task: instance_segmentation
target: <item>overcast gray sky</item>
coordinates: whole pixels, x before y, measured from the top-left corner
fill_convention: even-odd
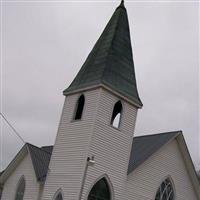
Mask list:
[[[56,135],[64,99],[62,92],[68,86],[75,76],[119,3],[119,1],[47,1],[7,1],[2,2],[1,25],[2,42],[1,91],[1,110],[6,116],[26,141],[39,146],[53,144]],[[196,168],[200,168],[199,92],[199,40],[198,36],[199,22],[199,6],[197,2],[144,2],[124,1],[128,12],[136,74],[139,92],[144,106],[139,112],[137,122],[135,135],[149,134],[177,130],[182,130]],[[6,166],[16,154],[23,144],[13,133],[3,120],[1,120],[1,170]]]

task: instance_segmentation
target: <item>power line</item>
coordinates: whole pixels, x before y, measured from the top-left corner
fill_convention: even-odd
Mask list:
[[[3,114],[3,113],[0,112],[0,114],[2,117],[14,132],[20,139],[25,145],[26,143],[24,139],[23,139],[17,131],[12,125],[6,118]],[[38,160],[39,161],[45,165],[47,164],[42,160],[41,160],[37,154],[33,151],[32,152],[34,153]],[[47,166],[48,170],[50,170],[49,167],[50,166]],[[40,147],[39,149],[43,151]]]
[[[0,111],[0,114],[2,117],[14,132],[20,139],[25,145],[26,143],[24,140],[16,130],[6,118]],[[45,165],[47,164],[45,163],[44,162],[44,161],[39,158],[37,154],[35,154],[34,150],[33,152],[39,161],[43,163]],[[49,169],[48,165],[47,168]],[[44,151],[41,149],[40,149],[40,150]]]
[[[2,117],[10,127],[14,132],[20,139],[25,145],[26,142],[25,141],[20,135],[17,131],[12,125],[0,111],[0,114]]]

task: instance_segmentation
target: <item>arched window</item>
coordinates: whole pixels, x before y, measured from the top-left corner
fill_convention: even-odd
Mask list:
[[[103,178],[97,182],[93,187],[90,192],[88,198],[88,200],[110,200],[111,198],[109,187],[107,182],[105,178]]]
[[[25,181],[24,176],[22,176],[19,181],[18,184],[15,197],[15,200],[23,200],[25,189]]]
[[[161,184],[157,191],[156,195],[155,200],[174,200],[175,198],[175,196],[173,186],[171,180],[170,182],[170,178],[168,178],[164,180]]]
[[[60,189],[62,188],[58,189],[54,195],[53,200],[63,200],[63,198],[62,189]]]
[[[59,192],[56,197],[55,200],[63,200],[63,198],[61,192]]]
[[[122,111],[122,106],[121,101],[118,101],[115,105],[113,109],[113,111],[111,121],[111,125],[117,128],[119,128],[121,119]]]
[[[82,115],[85,102],[85,98],[84,95],[81,95],[78,100],[77,102],[75,116],[74,115],[74,120],[78,120],[81,119]]]

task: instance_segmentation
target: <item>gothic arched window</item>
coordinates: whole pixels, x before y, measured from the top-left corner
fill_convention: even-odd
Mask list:
[[[156,195],[155,200],[174,200],[175,198],[175,196],[173,186],[171,180],[170,182],[170,178],[168,178],[164,180],[161,184],[157,191]]]
[[[88,200],[110,200],[111,198],[109,187],[107,182],[105,178],[103,178],[97,182],[93,187],[90,192],[88,198]]]
[[[119,128],[121,119],[122,111],[122,106],[121,101],[118,101],[115,105],[113,109],[113,111],[111,121],[111,125],[117,128]]]
[[[25,181],[24,176],[22,176],[19,181],[18,184],[15,196],[15,200],[23,200],[25,189]]]
[[[55,200],[63,200],[63,198],[61,192],[59,192],[56,197]]]
[[[74,120],[78,120],[81,119],[82,115],[85,102],[85,98],[84,95],[81,95],[78,100],[77,102],[75,115],[74,116]]]

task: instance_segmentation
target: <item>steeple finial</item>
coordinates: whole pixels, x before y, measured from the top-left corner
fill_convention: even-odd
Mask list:
[[[121,2],[119,6],[118,5],[117,9],[120,8],[125,8],[124,4],[124,0],[121,0]]]

